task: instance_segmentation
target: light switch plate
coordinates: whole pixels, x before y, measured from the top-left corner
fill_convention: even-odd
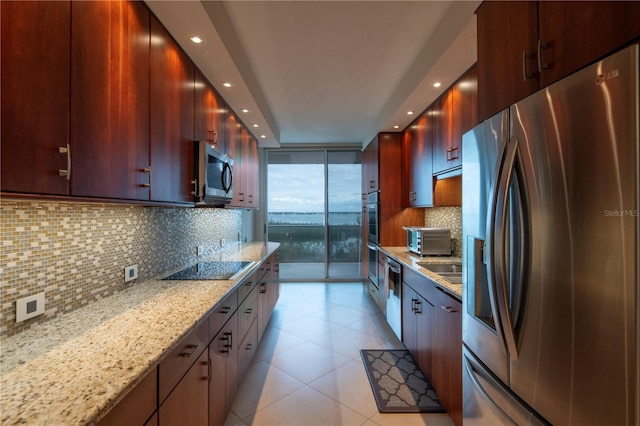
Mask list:
[[[29,296],[16,300],[16,322],[21,322],[28,319],[35,317],[44,313],[45,311],[45,292]]]

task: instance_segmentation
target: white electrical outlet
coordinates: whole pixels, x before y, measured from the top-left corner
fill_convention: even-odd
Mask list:
[[[203,245],[198,245],[197,248],[197,256],[201,256],[204,255],[205,250],[205,246]]]
[[[43,314],[45,310],[45,292],[29,296],[16,300],[16,322],[20,322],[34,317]]]
[[[138,266],[137,264],[135,265],[131,265],[124,268],[124,283],[134,280],[138,278]]]

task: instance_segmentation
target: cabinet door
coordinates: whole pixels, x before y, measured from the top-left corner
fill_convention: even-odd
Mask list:
[[[270,298],[271,300],[271,285],[267,282],[268,273],[260,282],[258,285],[258,340],[261,340],[263,334],[270,317],[271,313]]]
[[[375,137],[368,146],[364,150],[362,159],[363,167],[363,193],[370,193],[379,190],[379,184],[378,180],[379,176],[379,144],[378,137]]]
[[[418,355],[417,358],[414,356],[425,375],[429,380],[433,380],[433,367],[432,363],[433,341],[432,329],[433,325],[433,306],[429,301],[418,294],[415,305],[416,325],[416,346]]]
[[[142,2],[112,1],[71,2],[71,144],[73,163],[71,179],[71,194],[78,196],[145,200],[149,199],[149,136],[149,13]]]
[[[67,153],[60,152],[60,148],[67,148],[69,137],[70,8],[72,3],[61,1],[2,1],[1,5],[1,142],[1,181],[2,191],[61,195],[69,195],[68,177],[60,175],[59,171],[68,169]]]
[[[209,380],[209,368],[208,351],[204,349],[194,364],[159,408],[159,426],[182,425],[204,425],[208,423],[208,406],[209,396],[208,392]]]
[[[196,69],[195,74],[195,141],[207,140],[219,150],[225,153],[229,152],[228,141],[227,118],[228,110],[224,101],[214,89],[200,71]]]
[[[539,33],[541,45],[539,60],[542,68],[540,76],[540,87],[545,87],[566,75],[592,62],[640,36],[640,1],[617,1],[613,2],[601,1],[542,1],[538,3]]]
[[[209,417],[211,426],[219,426],[223,425],[230,409],[237,390],[238,352],[237,345],[241,342],[237,341],[237,315],[234,314],[231,318],[214,338],[209,346],[209,351],[211,366],[211,379],[209,383]]]
[[[242,160],[242,124],[238,119],[235,114],[230,113],[228,117],[228,142],[229,154],[233,160],[233,198],[229,205],[231,207],[244,207],[248,198],[246,192],[245,183],[242,174],[243,167]]]
[[[156,411],[157,405],[157,369],[154,369],[114,407],[109,412],[109,413],[98,422],[98,426],[117,426],[126,424],[131,425],[143,425],[151,416]]]
[[[402,290],[402,321],[403,327],[402,334],[403,342],[407,349],[409,350],[416,360],[418,359],[417,340],[417,328],[415,309],[415,305],[418,300],[418,295],[412,288],[405,283]]]
[[[462,330],[461,303],[443,292],[440,288],[436,287],[438,291],[434,292],[433,348],[433,385],[442,404],[457,425],[462,425]]]
[[[538,89],[538,76],[535,55],[537,44],[537,3],[533,1],[484,1],[477,10],[477,32],[478,104],[479,121],[485,120],[508,106],[532,93]]]
[[[403,192],[403,205],[410,207],[428,207],[433,206],[433,186],[432,182],[433,164],[432,159],[433,153],[432,148],[431,125],[427,113],[423,113],[416,121],[415,120],[403,134],[403,158],[406,163],[406,168],[403,164],[403,171],[406,175],[405,180],[408,181]]]
[[[453,136],[453,121],[452,117],[453,105],[453,97],[451,91],[448,90],[430,106],[429,111],[433,149],[433,173],[437,174],[452,167],[449,148],[450,148]]]
[[[244,157],[246,173],[245,172],[246,182],[246,187],[248,194],[248,200],[247,207],[252,208],[259,208],[259,178],[258,173],[259,169],[258,146],[256,139],[249,133],[246,144],[247,148],[246,153]]]
[[[151,154],[151,199],[157,201],[192,203],[194,186],[190,183],[194,177],[194,70],[194,65],[173,39],[156,19],[151,18],[151,36],[154,41],[151,46],[150,60],[151,90],[150,96],[151,130],[150,146]]]
[[[449,168],[461,167],[462,153],[462,138],[463,134],[472,129],[478,124],[477,105],[477,90],[478,86],[477,75],[477,68],[474,66],[459,79],[454,84],[451,89],[452,99],[452,136],[451,143],[448,149],[451,150],[447,153],[448,165]]]

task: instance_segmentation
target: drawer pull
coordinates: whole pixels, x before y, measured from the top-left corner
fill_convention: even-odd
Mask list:
[[[222,308],[221,307],[220,313],[223,314],[227,314],[231,311],[231,307],[227,306],[226,306]]]
[[[200,344],[195,345],[193,344],[189,344],[191,345],[187,345],[185,349],[188,350],[182,353],[181,352],[181,356],[188,358],[192,355],[194,354],[194,353],[200,345]]]
[[[253,308],[249,308],[247,309],[246,309],[245,313],[247,314],[251,314],[253,312]]]
[[[225,354],[229,354],[232,348],[232,332],[225,332],[223,335],[222,340],[226,341],[225,342],[221,351],[221,353]]]
[[[457,312],[456,309],[450,306],[439,306],[448,313],[452,313]]]

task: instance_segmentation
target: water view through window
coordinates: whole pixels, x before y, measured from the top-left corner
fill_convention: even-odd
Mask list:
[[[267,226],[268,240],[281,243],[280,254],[280,275],[282,279],[308,279],[355,278],[360,276],[361,240],[361,180],[360,151],[278,151],[269,151],[267,173]]]

